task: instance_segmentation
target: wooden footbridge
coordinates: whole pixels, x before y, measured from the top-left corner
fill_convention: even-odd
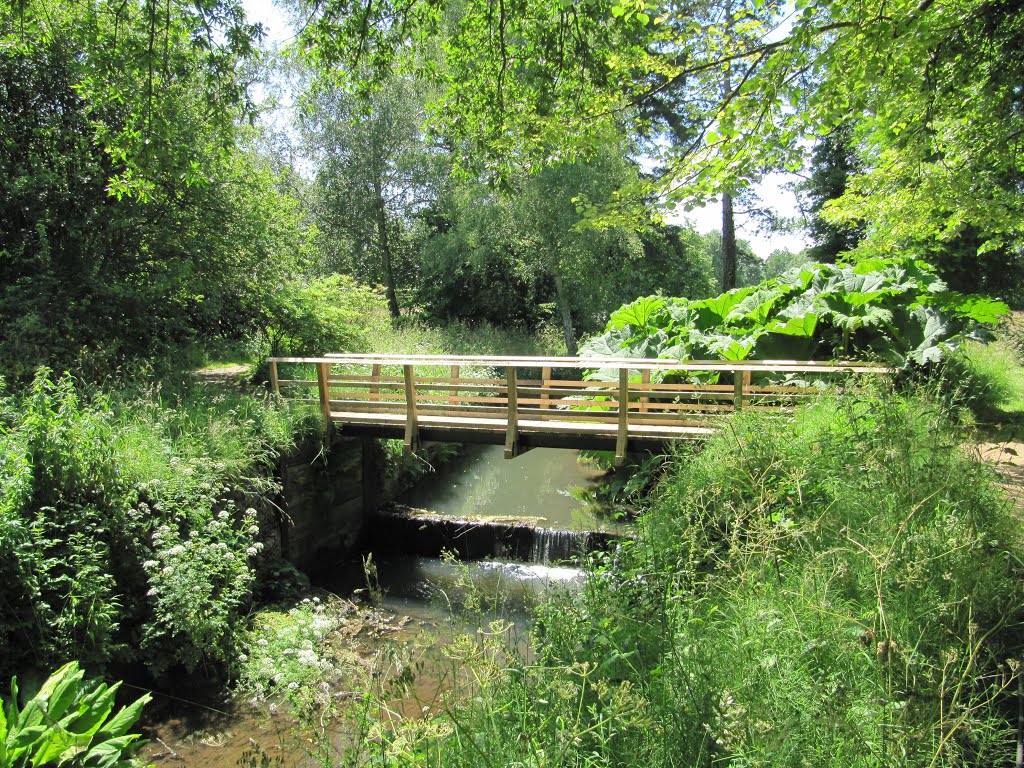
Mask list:
[[[717,429],[724,415],[742,409],[785,411],[821,390],[805,381],[839,381],[852,375],[886,373],[886,368],[849,362],[767,361],[743,362],[663,360],[659,359],[334,354],[311,358],[269,357],[271,385],[276,394],[318,401],[325,418],[348,435],[403,439],[407,451],[415,452],[422,441],[504,444],[506,459],[534,447],[563,447],[614,450],[618,464],[632,451],[661,449],[669,441],[705,439]],[[582,372],[596,370],[602,380],[583,379]]]

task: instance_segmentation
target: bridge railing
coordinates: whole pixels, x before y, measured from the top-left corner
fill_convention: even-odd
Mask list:
[[[610,358],[329,354],[323,357],[269,357],[272,390],[314,389],[325,419],[367,434],[402,436],[407,450],[416,451],[422,432],[480,438],[480,432],[503,433],[506,457],[518,455],[524,438],[537,445],[556,436],[577,435],[581,445],[608,445],[622,462],[631,444],[706,437],[723,415],[743,408],[785,411],[820,391],[807,383],[785,383],[796,376],[816,378],[885,373],[885,367],[850,362],[782,361],[729,362]],[[279,365],[299,364],[316,375],[310,378],[281,378]],[[580,373],[600,369],[609,380],[582,380]]]

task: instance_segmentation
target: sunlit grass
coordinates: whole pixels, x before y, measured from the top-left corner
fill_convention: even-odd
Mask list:
[[[1004,339],[987,344],[971,343],[965,347],[964,355],[975,380],[973,384],[979,391],[969,393],[978,397],[987,409],[1005,414],[1024,414],[1024,370],[1020,353]]]

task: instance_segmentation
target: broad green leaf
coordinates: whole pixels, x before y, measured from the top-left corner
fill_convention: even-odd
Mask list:
[[[655,296],[650,296],[638,299],[632,303],[624,306],[612,313],[608,323],[607,329],[616,329],[628,324],[639,330],[646,328],[652,317],[665,308],[665,303],[662,298]]]
[[[64,760],[88,746],[90,738],[80,740],[61,726],[51,726],[46,729],[45,736],[41,739],[30,759],[30,763],[33,768],[41,768]]]
[[[79,734],[88,734],[92,736],[103,724],[114,708],[116,693],[121,683],[117,683],[112,686],[99,685],[80,701],[78,716],[68,725],[69,729]]]
[[[126,752],[140,745],[136,744],[140,737],[136,734],[131,734],[105,740],[99,743],[87,752],[82,759],[83,768],[112,768],[121,764],[122,759]]]
[[[102,727],[95,735],[95,741],[99,743],[122,737],[133,724],[138,720],[144,706],[153,698],[147,693],[131,704],[121,710]]]
[[[756,289],[750,287],[731,290],[716,297],[695,302],[690,306],[695,313],[694,324],[698,330],[705,331],[723,324],[728,314],[741,302]]]
[[[44,684],[35,698],[47,697],[46,714],[49,719],[56,720],[63,718],[66,711],[81,692],[82,682],[84,671],[79,666],[77,662],[72,662],[60,669]]]
[[[763,288],[759,288],[740,302],[730,311],[725,319],[727,323],[737,325],[743,321],[756,325],[763,325],[768,319],[784,295],[784,291],[776,285],[770,285]]]
[[[794,336],[809,337],[813,336],[818,323],[818,317],[811,312],[801,316],[786,318],[777,318],[767,325],[767,330],[772,333]]]

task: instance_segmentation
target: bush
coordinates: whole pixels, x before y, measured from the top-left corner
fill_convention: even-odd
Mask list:
[[[286,283],[268,299],[263,329],[270,356],[315,356],[333,352],[355,352],[368,350],[368,334],[388,325],[388,313],[383,297],[378,293],[358,283],[351,277],[336,274],[325,278],[294,280]]]
[[[961,447],[965,432],[941,405],[926,397],[877,390],[859,396],[828,396],[789,418],[757,413],[740,413],[702,449],[675,455],[635,543],[624,543],[614,555],[598,556],[583,591],[554,598],[538,612],[536,664],[518,664],[483,681],[451,715],[455,735],[435,743],[441,765],[535,765],[780,766],[917,766],[1012,765],[1016,744],[1010,722],[1024,642],[1024,587],[1019,526],[987,467],[974,462]]]
[[[316,412],[310,420],[301,406],[277,406],[246,396],[190,390],[174,395],[158,391],[86,396],[69,376],[56,379],[43,370],[25,394],[0,396],[0,579],[6,587],[0,602],[0,675],[56,665],[75,657],[102,671],[109,662],[144,661],[155,673],[176,666],[216,673],[230,659],[253,583],[253,559],[260,547],[252,506],[276,487],[269,469],[275,450],[292,442],[297,427],[319,423]]]

